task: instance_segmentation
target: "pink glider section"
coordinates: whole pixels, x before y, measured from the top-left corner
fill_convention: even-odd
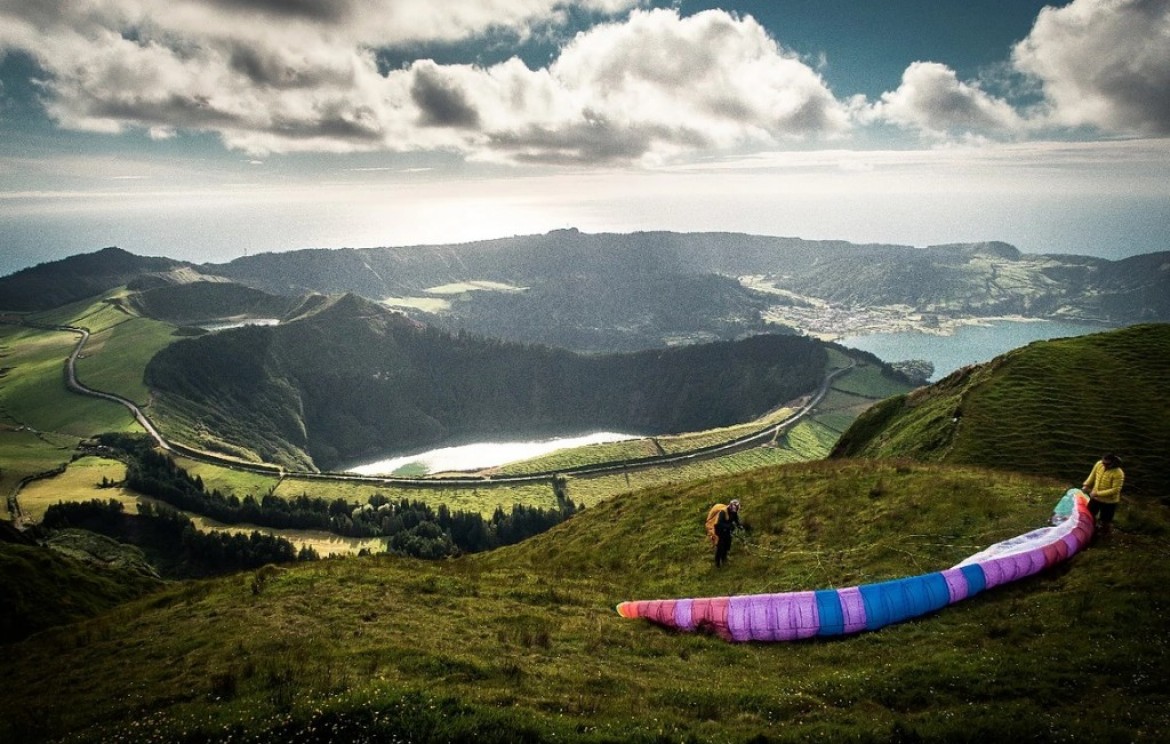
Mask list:
[[[620,603],[616,609],[624,618],[641,618],[675,630],[711,632],[729,641],[786,641],[817,637],[843,635],[877,629],[893,623],[920,616],[999,585],[1027,577],[1068,559],[1087,545],[1092,536],[1094,521],[1088,510],[1088,497],[1078,489],[1070,489],[1055,507],[1051,525],[990,546],[948,570],[850,588],[711,598],[634,601]]]

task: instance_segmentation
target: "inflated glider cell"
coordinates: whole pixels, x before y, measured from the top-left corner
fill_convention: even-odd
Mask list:
[[[1088,510],[1088,498],[1080,489],[1070,489],[1055,507],[1051,525],[995,544],[944,571],[847,588],[724,597],[631,601],[620,603],[616,610],[625,618],[639,618],[682,631],[707,631],[730,641],[786,641],[816,637],[838,636],[874,630],[929,613],[991,588],[1030,576],[1065,560],[1084,548],[1093,535],[1094,521]]]

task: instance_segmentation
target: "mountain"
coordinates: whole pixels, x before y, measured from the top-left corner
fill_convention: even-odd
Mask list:
[[[179,281],[184,269],[189,269],[190,264],[165,258],[150,258],[140,257],[115,247],[109,247],[96,252],[75,256],[34,266],[0,278],[0,310],[19,311],[33,311],[49,309],[93,296],[135,281],[153,280],[164,283]]]
[[[949,317],[985,317],[1015,314],[1036,318],[1101,321],[1118,324],[1170,320],[1170,253],[1149,254],[1116,261],[1084,256],[1023,254],[1011,245],[995,242],[914,247],[766,237],[725,233],[679,233],[586,234],[572,229],[537,235],[456,245],[307,251],[251,256],[201,270],[277,293],[353,291],[375,300],[448,302],[437,314],[440,323],[497,336],[590,349],[660,345],[669,339],[689,336],[730,338],[759,330],[763,316],[798,325],[783,308],[827,303],[842,308],[890,307]]]
[[[510,343],[432,329],[354,294],[319,301],[295,319],[274,327],[249,327],[178,341],[159,352],[146,367],[146,379],[155,394],[155,417],[177,440],[290,466],[332,468],[362,458],[458,439],[567,434],[614,429],[636,433],[665,433],[702,430],[749,420],[818,386],[828,357],[824,345],[810,338],[787,335],[764,335],[741,340],[623,354],[585,355],[544,347]]]
[[[997,470],[1041,474],[1079,486],[1098,456],[1110,450],[1122,456],[1126,477],[1125,492],[1166,498],[1170,477],[1170,399],[1164,394],[1170,368],[1170,324],[1147,324],[1088,336],[1036,342],[983,364],[960,369],[934,385],[885,400],[860,416],[843,435],[833,451],[833,457],[894,458],[982,466]]]
[[[199,301],[226,314],[257,312],[276,317],[269,307],[250,307],[244,297],[213,296],[207,282],[231,282],[283,297],[353,293],[396,308],[429,325],[528,343],[538,343],[591,352],[628,351],[796,330],[826,336],[849,334],[840,319],[859,309],[879,309],[898,319],[911,312],[936,320],[1017,315],[1033,318],[1125,324],[1170,321],[1170,251],[1112,261],[1088,256],[1025,254],[1005,243],[993,242],[916,247],[718,233],[588,234],[569,229],[548,233],[452,245],[302,250],[246,256],[225,264],[190,265],[165,259],[143,259],[113,248],[28,269],[0,280],[0,310],[44,309],[126,284],[136,290],[160,290],[148,311],[187,321],[200,320]],[[193,283],[204,285],[179,299],[164,300],[165,290]]]

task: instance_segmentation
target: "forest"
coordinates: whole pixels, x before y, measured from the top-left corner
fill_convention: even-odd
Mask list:
[[[388,552],[412,557],[435,558],[478,552],[515,543],[553,527],[578,511],[571,499],[560,497],[556,509],[543,509],[517,504],[510,510],[499,508],[488,518],[473,512],[453,511],[441,504],[437,509],[417,500],[393,500],[375,493],[368,503],[356,506],[341,498],[330,500],[302,495],[289,499],[270,493],[258,498],[248,494],[244,498],[206,489],[200,476],[191,476],[167,455],[155,449],[146,437],[107,433],[97,438],[101,445],[119,453],[128,465],[124,487],[167,503],[171,509],[201,514],[224,524],[249,524],[278,529],[322,530],[348,537],[386,537]],[[67,505],[57,509],[55,517],[46,517],[46,527],[75,526],[88,528],[116,538],[133,537],[112,514],[106,522],[93,510],[79,512]],[[219,532],[188,538],[184,531],[190,523],[182,514],[140,505],[139,515],[166,522],[189,544],[203,538],[221,539]],[[279,544],[288,542],[274,538],[276,544],[259,546],[266,556],[259,564],[317,557]],[[195,544],[194,552],[219,551],[220,546]],[[251,567],[249,562],[241,557],[236,569]]]

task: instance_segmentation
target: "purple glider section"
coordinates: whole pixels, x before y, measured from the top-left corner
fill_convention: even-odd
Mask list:
[[[1088,497],[1076,488],[1069,490],[1055,507],[1051,525],[995,544],[947,570],[850,588],[711,598],[633,601],[620,603],[616,610],[625,618],[642,618],[660,625],[684,631],[709,631],[729,641],[785,641],[851,634],[879,628],[932,612],[988,589],[1038,573],[1084,549],[1093,535],[1094,521],[1088,510]]]

